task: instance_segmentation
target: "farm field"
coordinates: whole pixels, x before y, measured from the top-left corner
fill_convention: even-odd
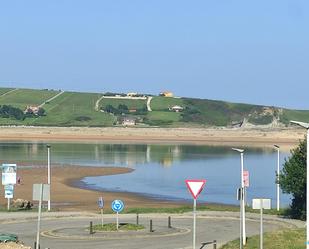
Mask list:
[[[245,125],[249,124],[249,127],[272,127],[273,123],[279,127],[284,127],[289,125],[289,121],[294,119],[300,121],[309,122],[309,110],[292,110],[278,107],[274,107],[228,102],[215,100],[188,98],[180,98],[156,96],[152,96],[150,103],[150,107],[152,111],[147,111],[147,100],[139,99],[102,98],[104,93],[63,92],[45,89],[28,89],[0,88],[0,106],[9,105],[24,111],[27,105],[41,105],[45,111],[45,116],[25,116],[24,120],[19,120],[6,114],[0,114],[0,125],[26,125],[49,126],[95,126],[100,127],[116,125],[118,119],[125,115],[124,113],[111,110],[112,113],[102,112],[99,110],[110,105],[117,109],[119,105],[124,105],[128,107],[128,111],[126,115],[132,116],[138,120],[138,124],[145,126],[167,127],[178,127],[182,126],[189,127],[231,127],[235,124],[241,124],[246,121]],[[168,110],[174,106],[181,106],[184,111],[176,112]],[[130,110],[137,110],[137,112],[130,112]],[[49,100],[56,95],[56,98]]]
[[[11,105],[15,107],[17,107],[23,110],[25,109],[27,105],[39,105],[41,104],[48,99],[52,97],[58,93],[58,91],[50,90],[39,90],[23,89],[19,89],[6,95],[1,97],[0,100],[0,105]]]
[[[0,88],[0,98],[1,96],[2,95],[14,89],[12,88]]]

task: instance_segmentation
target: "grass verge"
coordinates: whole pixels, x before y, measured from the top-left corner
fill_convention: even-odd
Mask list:
[[[138,225],[130,223],[120,223],[119,226],[119,230],[124,231],[135,231],[144,229],[146,228],[142,225]],[[107,223],[109,224],[105,224],[102,226],[101,224],[97,224],[93,226],[93,230],[96,231],[117,231],[117,228],[115,223]]]
[[[263,239],[264,243],[263,244],[264,248],[271,249],[303,249],[306,247],[305,244],[306,239],[305,236],[305,229],[294,229],[292,230],[285,230],[267,233],[265,233]],[[260,248],[260,244],[259,235],[248,238],[248,244],[243,249],[256,249]],[[239,249],[239,239],[236,240],[228,243],[219,249]]]

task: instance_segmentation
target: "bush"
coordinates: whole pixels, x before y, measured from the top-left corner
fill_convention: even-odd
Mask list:
[[[306,147],[306,139],[301,141],[298,147],[292,150],[291,151],[291,156],[285,162],[282,171],[280,175],[280,185],[284,193],[292,194],[293,197],[291,207],[291,217],[304,220],[306,219],[306,159],[307,154]]]

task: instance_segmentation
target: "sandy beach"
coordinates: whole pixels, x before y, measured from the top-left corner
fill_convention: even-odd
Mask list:
[[[121,199],[125,201],[127,207],[158,207],[162,205],[168,207],[180,205],[179,203],[175,203],[153,200],[138,195],[127,193],[102,192],[78,188],[79,180],[87,176],[96,176],[129,173],[133,170],[129,168],[101,167],[62,166],[57,166],[52,168],[51,191],[52,208],[56,210],[98,210],[97,201],[100,196],[103,196],[108,208],[110,207],[110,203],[115,199]],[[32,201],[32,187],[34,183],[47,183],[47,167],[25,167],[18,170],[18,176],[21,177],[21,185],[15,185],[14,194],[14,199],[24,199]],[[1,190],[0,197],[0,203],[2,206],[6,206],[6,199],[4,199],[4,194]]]
[[[212,129],[166,128],[75,128],[39,127],[0,127],[0,141],[55,141],[78,142],[89,142],[96,141],[108,143],[167,143],[225,145],[254,146],[272,147],[275,143],[280,145],[283,150],[289,150],[297,145],[300,139],[304,138],[305,132],[301,129],[287,129],[257,130],[249,129],[245,130],[239,129]],[[124,200],[127,207],[158,207],[163,206],[168,207],[182,205],[179,203],[167,202],[154,200],[138,195],[127,193],[120,193],[102,192],[89,190],[78,187],[78,181],[87,176],[96,176],[116,174],[130,173],[131,169],[127,168],[104,167],[95,167],[65,166],[63,167],[53,167],[52,172],[52,203],[54,208],[64,210],[96,210],[98,206],[96,202],[99,196],[103,196],[106,202],[109,203],[114,199],[120,198]],[[33,183],[38,183],[47,182],[47,171],[46,167],[25,168],[18,169],[18,175],[22,180],[22,184],[15,187],[14,199],[20,198],[30,200],[32,200],[32,187]],[[0,204],[6,205],[6,201],[3,196],[3,190],[0,193]]]
[[[208,128],[139,128],[119,127],[99,128],[77,127],[0,127],[0,141],[74,141],[93,141],[121,143],[170,143],[193,144],[228,144],[248,146],[249,145],[262,146],[273,145],[274,142],[291,148],[297,144],[299,140],[304,138],[305,132],[303,129],[295,128],[258,129],[238,129],[216,128],[212,129]]]

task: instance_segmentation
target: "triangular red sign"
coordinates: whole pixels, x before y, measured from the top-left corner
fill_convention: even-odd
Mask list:
[[[206,180],[185,180],[186,184],[194,199],[197,199],[198,195],[200,194],[203,189],[204,186],[206,182]]]

